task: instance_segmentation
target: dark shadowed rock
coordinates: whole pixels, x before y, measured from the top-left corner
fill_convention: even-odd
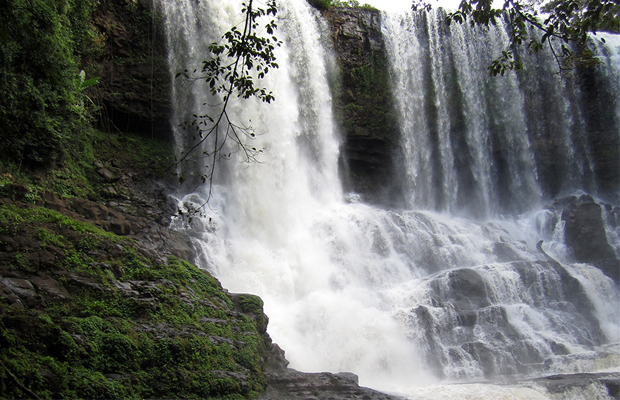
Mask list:
[[[381,13],[376,10],[335,7],[324,13],[324,18],[331,24],[334,47],[340,69],[340,76],[334,86],[334,107],[343,137],[340,165],[345,190],[358,193],[368,202],[392,205],[398,203],[402,196],[399,182],[397,178],[399,146],[399,134],[390,91],[387,57],[381,29]]]
[[[544,386],[548,392],[554,395],[569,395],[575,388],[585,388],[594,385],[598,385],[607,390],[608,395],[612,398],[618,399],[620,394],[620,373],[578,373],[580,374],[557,375],[549,376],[533,380],[537,384]]]
[[[357,376],[351,373],[305,373],[290,369],[284,371],[267,373],[266,376],[268,384],[267,390],[257,400],[346,400],[403,400],[405,398],[380,392],[359,386]]]
[[[116,169],[112,170],[107,168],[101,168],[97,170],[98,173],[109,182],[116,182],[121,179],[119,178],[121,177],[120,172]]]
[[[102,125],[107,128],[110,124],[117,129],[141,133],[161,138],[172,138],[169,118],[171,105],[169,87],[171,79],[167,63],[165,31],[160,8],[150,1],[133,1],[130,8],[123,2],[98,2],[92,13],[92,24],[104,39],[101,43],[102,47],[99,59],[93,60],[100,68],[100,81],[91,91],[89,95],[99,105],[103,106],[103,118]],[[147,18],[143,17],[152,14]]]
[[[482,276],[477,272],[471,269],[465,268],[452,271],[448,274],[449,284],[453,298],[450,300],[458,310],[472,310],[481,308],[490,305],[488,300],[486,287]]]
[[[580,201],[569,204],[562,213],[562,220],[565,221],[565,237],[566,245],[570,247],[573,251],[574,257],[577,262],[590,263],[602,270],[608,276],[612,278],[615,282],[619,282],[620,263],[614,250],[608,242],[603,221],[603,210],[601,206],[587,198],[582,198]]]

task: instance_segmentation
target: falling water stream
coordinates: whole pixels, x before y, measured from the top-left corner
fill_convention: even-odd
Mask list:
[[[285,351],[292,368],[304,371],[350,371],[359,375],[361,385],[404,394],[412,398],[553,398],[543,387],[473,383],[488,379],[509,380],[552,374],[620,368],[620,294],[616,285],[593,266],[568,263],[562,224],[556,212],[541,208],[548,191],[556,195],[583,189],[593,194],[591,161],[580,148],[580,115],[570,111],[576,87],[558,80],[559,90],[553,99],[558,129],[570,133],[559,142],[567,175],[551,189],[541,184],[536,157],[530,150],[532,115],[525,102],[530,82],[520,82],[515,74],[489,81],[484,65],[508,40],[501,25],[484,34],[465,26],[454,28],[448,41],[436,14],[413,17],[409,14],[383,15],[383,28],[391,66],[395,94],[407,160],[405,175],[409,210],[388,210],[364,204],[357,195],[342,193],[338,170],[340,140],[333,114],[329,78],[336,73],[327,24],[304,0],[279,0],[278,34],[284,45],[275,51],[280,68],[269,72],[263,84],[275,93],[276,101],[267,105],[254,100],[232,101],[229,111],[241,125],[252,126],[257,135],[251,145],[263,150],[258,163],[246,164],[235,154],[218,168],[206,215],[189,223],[179,217],[172,227],[187,231],[200,251],[198,265],[214,274],[229,291],[258,294],[264,301],[271,336]],[[241,1],[160,1],[165,11],[171,72],[200,67],[207,46],[233,25],[242,23]],[[218,101],[200,83],[174,82],[174,127]],[[176,194],[179,204],[201,205],[208,196],[208,185],[185,185]],[[563,264],[546,261],[535,246],[543,238],[545,250]],[[186,147],[189,138],[177,127],[177,144]],[[610,228],[607,236],[619,252],[617,230]],[[618,50],[608,45],[607,56],[617,66]],[[205,165],[197,162],[189,174],[203,174]],[[608,66],[607,72],[617,79],[619,71]],[[500,128],[503,133],[500,144],[494,134]],[[458,107],[449,103],[458,92]],[[592,394],[605,389],[593,385]],[[606,42],[618,43],[611,34]],[[471,383],[451,386],[447,382]]]

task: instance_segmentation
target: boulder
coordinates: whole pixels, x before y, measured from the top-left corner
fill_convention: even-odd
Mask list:
[[[259,396],[257,400],[320,400],[324,399],[339,400],[404,400],[404,397],[395,396],[359,386],[356,374],[343,372],[335,374],[331,373],[305,373],[290,369],[278,372],[265,373],[268,385],[267,390]]]
[[[598,204],[590,200],[590,198],[582,198],[577,201],[570,204],[563,210],[561,218],[565,223],[565,241],[567,246],[572,249],[575,261],[584,263],[588,263],[593,265],[600,269],[617,283],[619,282],[620,274],[620,262],[612,246],[608,243],[603,218],[603,208]]]

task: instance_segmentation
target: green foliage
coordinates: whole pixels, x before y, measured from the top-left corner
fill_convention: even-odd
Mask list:
[[[55,1],[37,0],[6,0],[0,6],[0,92],[4,93],[0,100],[0,154],[3,158],[24,161],[30,166],[44,165],[61,158],[65,150],[86,125],[88,114],[82,103],[82,88],[75,82],[78,76],[81,52],[86,52],[89,47],[91,32],[87,18],[90,7],[90,0],[59,0]]]
[[[372,54],[368,62],[356,67],[352,67],[347,70],[348,76],[346,80],[347,90],[343,92],[342,88],[336,89],[337,108],[343,119],[343,124],[346,128],[357,126],[369,128],[372,132],[380,135],[386,133],[386,128],[391,129],[393,124],[393,116],[391,112],[389,86],[389,75],[386,62],[380,54]]]
[[[240,303],[241,309],[245,312],[258,314],[262,314],[263,305],[263,301],[258,296],[243,294],[245,295],[240,295]]]
[[[77,233],[84,234],[93,234],[114,241],[125,241],[129,239],[119,237],[109,232],[107,232],[89,223],[76,220],[68,217],[56,211],[40,207],[27,208],[23,208],[13,205],[4,205],[0,207],[0,233],[9,233],[12,229],[16,229],[17,225],[21,224],[44,223],[56,224],[64,228],[67,228]],[[43,231],[39,228],[38,232]]]
[[[307,0],[310,5],[319,10],[328,10],[333,4],[332,5],[332,0]]]
[[[244,5],[242,11],[246,16],[243,32],[234,26],[222,36],[224,44],[213,43],[208,47],[213,56],[208,60],[203,61],[202,77],[209,86],[212,94],[223,93],[224,102],[232,93],[236,92],[238,97],[246,98],[255,97],[264,102],[269,103],[274,100],[272,93],[267,93],[266,89],[255,87],[250,72],[255,69],[259,79],[263,79],[270,69],[278,68],[273,51],[282,44],[274,35],[277,25],[274,19],[267,23],[264,28],[269,37],[264,37],[257,34],[258,24],[258,18],[271,15],[275,17],[277,13],[276,4],[274,0],[267,1],[267,9],[254,8],[251,0]]]
[[[164,177],[166,170],[172,162],[172,145],[165,141],[134,134],[110,134],[87,128],[79,134],[80,140],[67,150],[62,166],[45,170],[33,171],[24,167],[13,161],[0,159],[0,197],[16,198],[12,189],[15,185],[26,187],[25,200],[33,204],[41,200],[41,195],[46,192],[52,192],[67,198],[77,197],[98,200],[106,193],[101,190],[110,185],[97,171],[98,169],[94,164],[96,160],[103,161],[112,160],[124,170],[130,170],[137,174],[158,178]]]

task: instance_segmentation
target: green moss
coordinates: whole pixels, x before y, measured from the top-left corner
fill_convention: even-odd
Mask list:
[[[172,257],[165,262],[150,258],[132,242],[49,210],[35,207],[22,209],[15,206],[0,206],[0,217],[19,235],[37,243],[35,250],[52,246],[64,249],[64,254],[48,272],[70,294],[71,298],[38,297],[26,308],[0,301],[0,359],[19,380],[40,397],[53,398],[169,398],[238,399],[255,397],[266,386],[260,359],[266,347],[264,332],[267,320],[262,311],[262,302],[257,296],[239,295],[232,301],[215,278],[185,261]],[[15,398],[24,396],[3,370],[0,374],[0,398]],[[41,269],[28,263],[27,251],[14,255],[19,268],[27,274],[38,274]]]

